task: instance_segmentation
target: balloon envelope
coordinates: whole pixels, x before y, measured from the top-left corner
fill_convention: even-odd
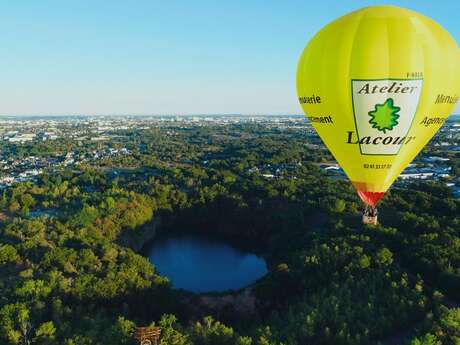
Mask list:
[[[460,92],[460,52],[456,43],[446,31],[432,20],[412,11],[393,6],[371,6],[348,14],[330,23],[314,36],[303,51],[297,70],[297,89],[300,104],[310,122],[356,188],[360,197],[365,203],[375,206],[404,168],[409,164],[443,124],[454,108]]]

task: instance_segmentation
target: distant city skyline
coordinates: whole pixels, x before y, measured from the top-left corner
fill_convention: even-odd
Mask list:
[[[308,40],[323,26],[338,17],[359,8],[380,3],[372,0],[321,1],[317,2],[295,1],[235,1],[218,4],[209,0],[164,2],[143,0],[127,2],[121,0],[64,2],[53,0],[44,0],[39,2],[16,2],[0,1],[0,25],[3,34],[0,52],[2,58],[0,84],[1,101],[0,115],[112,115],[138,114],[143,115],[170,114],[184,115],[198,114],[301,114],[301,109],[296,99],[295,78],[298,58]],[[449,31],[456,41],[460,43],[460,23],[457,19],[460,7],[457,1],[420,1],[399,0],[388,3],[419,12],[432,18]],[[454,113],[460,114],[460,104]]]

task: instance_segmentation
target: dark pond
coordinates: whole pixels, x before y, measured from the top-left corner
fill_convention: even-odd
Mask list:
[[[245,287],[260,278],[267,273],[266,261],[255,254],[244,252],[229,245],[228,243],[200,236],[175,236],[159,238],[154,241],[147,252],[149,258],[160,274],[168,277],[171,281],[174,288],[179,288],[198,293],[216,291],[216,292]]]
[[[38,218],[43,216],[51,218],[54,218],[58,216],[59,214],[59,210],[55,209],[36,209],[29,212],[29,218]]]

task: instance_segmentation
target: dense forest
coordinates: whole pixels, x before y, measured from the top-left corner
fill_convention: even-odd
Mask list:
[[[161,344],[226,345],[386,344],[417,345],[460,344],[460,202],[442,182],[425,182],[397,185],[389,191],[380,206],[380,226],[361,225],[362,205],[348,181],[328,175],[318,164],[333,159],[322,146],[312,149],[303,131],[250,124],[183,128],[177,127],[127,131],[118,140],[81,146],[62,139],[49,146],[43,143],[3,144],[2,151],[7,156],[51,155],[69,151],[85,154],[106,145],[113,148],[126,147],[132,154],[105,158],[96,163],[42,173],[35,182],[17,183],[0,192],[1,221],[0,232],[0,344],[46,344],[75,345],[104,344],[136,344],[133,333],[136,326],[157,325],[162,327]],[[197,295],[172,288],[168,278],[160,275],[139,248],[130,247],[130,239],[143,237],[155,222],[158,232],[179,231],[197,232],[221,238],[263,255],[269,265],[269,273],[250,288],[257,305],[251,313],[240,313],[238,306],[230,304],[219,310],[202,310],[196,307]]]

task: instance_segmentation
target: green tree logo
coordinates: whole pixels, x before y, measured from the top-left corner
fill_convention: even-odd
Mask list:
[[[368,123],[372,124],[372,128],[376,128],[378,131],[382,131],[384,134],[388,130],[392,130],[398,123],[400,107],[394,106],[394,102],[392,98],[388,98],[383,104],[376,104],[374,109],[368,113],[371,118]]]

